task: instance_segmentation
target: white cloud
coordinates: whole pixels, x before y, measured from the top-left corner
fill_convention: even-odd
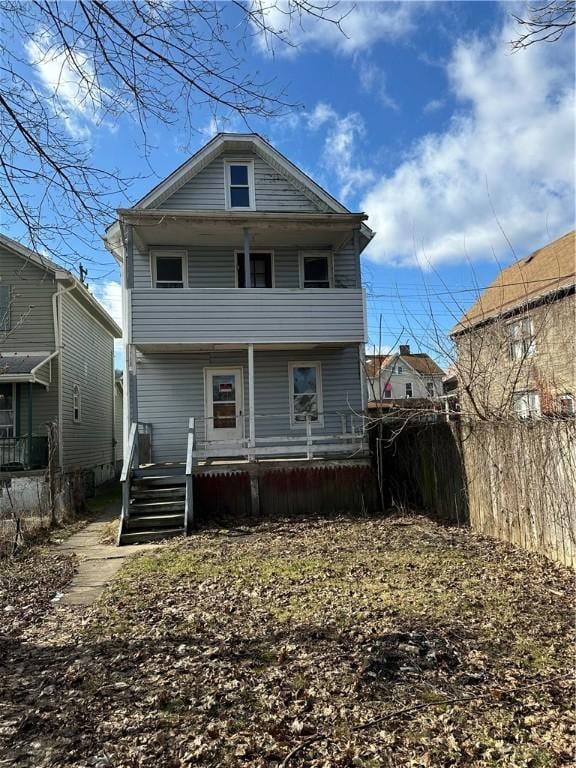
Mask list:
[[[457,41],[447,69],[451,89],[460,106],[445,133],[431,134],[418,141],[393,174],[380,180],[365,194],[361,206],[370,216],[370,224],[378,233],[368,255],[378,262],[433,264],[491,257],[493,250],[499,255],[509,255],[498,221],[521,256],[573,227],[574,197],[574,89],[571,73],[569,45],[535,46],[512,55],[506,41],[513,38],[513,30],[506,24],[498,35],[491,38]]]
[[[363,91],[374,94],[384,107],[397,111],[399,110],[399,106],[395,99],[388,92],[386,76],[384,70],[376,65],[363,59],[358,58],[357,65],[360,82]]]
[[[445,99],[431,99],[424,105],[423,112],[427,114],[433,113],[441,109],[445,106]]]
[[[86,140],[90,138],[92,126],[104,125],[113,132],[116,126],[104,122],[102,116],[104,104],[103,99],[106,95],[97,82],[93,66],[84,52],[79,49],[66,51],[56,47],[52,36],[46,31],[41,31],[25,45],[29,62],[36,70],[45,92],[51,97],[53,109],[62,120],[67,130],[72,137],[79,140]]]
[[[351,112],[344,116],[340,116],[331,105],[324,102],[319,102],[312,112],[305,114],[304,118],[308,127],[312,132],[324,128],[326,131],[320,163],[329,175],[335,177],[339,185],[339,196],[344,202],[352,194],[374,182],[374,174],[370,169],[360,165],[356,159],[360,153],[359,144],[366,133],[364,122],[360,114],[356,112]]]
[[[277,36],[258,31],[255,39],[259,49],[263,52],[290,56],[305,48],[326,49],[347,55],[357,52],[365,53],[372,45],[381,40],[395,40],[405,35],[413,29],[413,15],[420,3],[404,2],[391,2],[325,3],[326,13],[323,19],[305,12],[299,13],[295,5],[287,0],[277,0],[273,3],[257,0],[258,11],[266,28],[275,31]],[[328,19],[340,20],[340,25],[333,23]],[[285,44],[282,39],[289,40],[292,45]]]

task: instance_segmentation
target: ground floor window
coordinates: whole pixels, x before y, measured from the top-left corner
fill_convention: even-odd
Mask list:
[[[538,417],[541,413],[539,394],[535,391],[524,391],[522,392],[514,392],[512,401],[514,412],[518,417],[524,419]]]
[[[408,400],[409,399],[413,397],[413,392],[412,383],[409,382],[405,384],[405,396]]]
[[[0,384],[0,438],[7,438],[14,437],[14,385],[10,383],[8,384]]]
[[[78,424],[81,420],[81,394],[79,385],[75,384],[73,388],[73,421]]]
[[[323,423],[323,412],[320,363],[290,363],[289,367],[290,389],[290,402],[291,422],[293,426],[299,426],[305,424],[308,416],[312,422]]]

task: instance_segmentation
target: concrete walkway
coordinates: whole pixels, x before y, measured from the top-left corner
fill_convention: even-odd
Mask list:
[[[101,513],[84,528],[57,545],[57,549],[64,552],[73,552],[78,557],[79,563],[78,571],[66,589],[59,605],[89,606],[97,600],[107,585],[115,576],[127,558],[139,553],[157,548],[157,544],[118,546],[100,543],[110,522],[119,520],[121,507],[119,500]]]

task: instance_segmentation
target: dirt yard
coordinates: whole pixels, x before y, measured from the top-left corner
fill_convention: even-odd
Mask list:
[[[9,611],[0,616],[3,647],[0,656],[0,767],[173,768],[181,766],[248,766],[274,768],[496,766],[542,768],[572,765],[575,716],[571,708],[574,655],[573,574],[543,559],[481,538],[463,530],[440,527],[421,517],[388,519],[277,522],[246,529],[202,533],[130,561],[101,600],[86,613],[44,602],[45,616],[12,626]]]

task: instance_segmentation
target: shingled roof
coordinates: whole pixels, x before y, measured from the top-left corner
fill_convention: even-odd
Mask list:
[[[502,270],[494,282],[485,290],[452,330],[454,336],[479,324],[554,293],[576,285],[576,231],[572,231],[531,254],[527,257]]]
[[[380,356],[366,356],[366,364],[367,376],[374,378],[378,373],[378,369],[382,370],[393,364],[400,359],[408,364],[417,372],[423,375],[430,376],[444,376],[445,372],[436,364],[428,354],[424,353],[419,353],[401,354],[397,353],[392,355]]]

